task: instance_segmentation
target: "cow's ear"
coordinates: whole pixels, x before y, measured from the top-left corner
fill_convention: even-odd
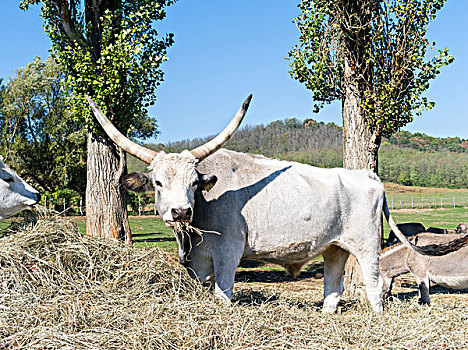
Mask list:
[[[134,172],[125,176],[122,181],[122,185],[127,191],[142,192],[150,191],[154,189],[149,177],[149,174],[145,173],[138,172]]]
[[[208,192],[208,190],[209,192],[216,183],[218,179],[217,178],[215,175],[211,175],[199,174],[199,188]]]

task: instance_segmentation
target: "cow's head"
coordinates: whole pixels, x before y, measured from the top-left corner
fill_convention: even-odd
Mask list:
[[[22,179],[2,161],[4,160],[0,155],[0,219],[4,219],[24,210],[29,209],[34,205],[38,203],[40,199],[40,193]]]
[[[115,128],[91,99],[87,97],[94,114],[109,137],[122,149],[149,164],[150,173],[142,173],[138,172],[127,175],[123,180],[123,186],[128,190],[138,192],[155,191],[156,196],[155,205],[166,225],[171,226],[176,222],[192,222],[195,194],[196,190],[204,190],[208,191],[213,187],[217,180],[216,176],[201,174],[196,170],[196,165],[204,159],[218,150],[228,141],[238,128],[249,106],[252,95],[250,95],[225,129],[212,140],[190,151],[186,150],[180,153],[174,153],[156,152],[135,143],[124,136]]]
[[[128,175],[123,179],[123,186],[128,190],[137,192],[152,191],[154,190],[156,194],[155,203],[159,213],[167,225],[171,225],[177,221],[184,221],[191,222],[192,220],[195,192],[198,190],[209,190],[215,184],[217,180],[216,176],[200,174],[196,169],[197,160],[193,154],[188,151],[184,151],[179,154],[167,154],[164,152],[159,152],[149,167],[152,171],[149,173],[136,172]]]

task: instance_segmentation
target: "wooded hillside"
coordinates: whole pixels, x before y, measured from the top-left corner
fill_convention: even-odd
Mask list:
[[[443,138],[434,137],[419,133],[411,133],[407,131],[396,132],[390,139],[385,139],[379,152],[379,175],[383,181],[416,186],[458,188],[468,188],[468,141],[457,137]],[[304,122],[292,118],[281,121],[275,121],[267,125],[247,126],[239,130],[225,148],[241,152],[260,154],[275,158],[295,161],[321,167],[342,167],[342,128],[332,122],[327,124],[307,118]],[[179,152],[185,149],[195,148],[214,136],[171,142],[166,145],[146,145],[147,147],[168,152]],[[145,165],[135,159],[129,159],[129,171],[144,171]]]

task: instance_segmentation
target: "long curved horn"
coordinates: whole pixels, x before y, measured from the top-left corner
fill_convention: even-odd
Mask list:
[[[221,148],[233,135],[236,131],[240,125],[246,113],[252,98],[252,94],[250,94],[245,101],[234,117],[224,130],[220,133],[213,139],[198,147],[190,151],[199,161],[201,161]]]
[[[95,103],[89,96],[85,96],[95,116],[103,128],[106,133],[113,141],[116,144],[125,151],[129,153],[143,161],[148,164],[151,164],[152,160],[155,158],[158,153],[154,151],[139,145],[129,139],[119,132],[115,127],[108,119]]]

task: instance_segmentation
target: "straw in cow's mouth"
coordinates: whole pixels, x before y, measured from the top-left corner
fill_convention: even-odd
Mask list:
[[[205,233],[213,233],[218,235],[222,234],[216,231],[199,229],[199,228],[193,226],[188,222],[176,221],[178,222],[173,222],[172,228],[175,233],[182,233],[183,231],[188,232],[194,232],[198,234],[199,236],[203,237],[204,232]]]
[[[218,235],[222,234],[216,231],[206,230],[200,229],[191,225],[189,222],[173,222],[173,224],[172,228],[175,235],[179,234],[183,234],[185,232],[193,232],[197,234],[201,237],[201,241],[197,244],[197,246],[201,244],[203,241],[203,234],[206,233],[213,233]]]
[[[197,247],[198,246],[202,243],[204,239],[203,235],[205,234],[203,233],[213,233],[219,235],[221,235],[221,233],[214,231],[200,229],[191,225],[189,222],[173,222],[172,229],[173,227],[173,232],[179,245],[182,244],[181,238],[180,240],[178,236],[179,234],[182,238],[185,232],[189,233],[190,232],[194,232],[200,236],[201,238],[200,242],[197,243]],[[190,237],[190,235],[188,235],[189,239],[190,247],[188,251],[190,253],[192,249],[192,241]]]

